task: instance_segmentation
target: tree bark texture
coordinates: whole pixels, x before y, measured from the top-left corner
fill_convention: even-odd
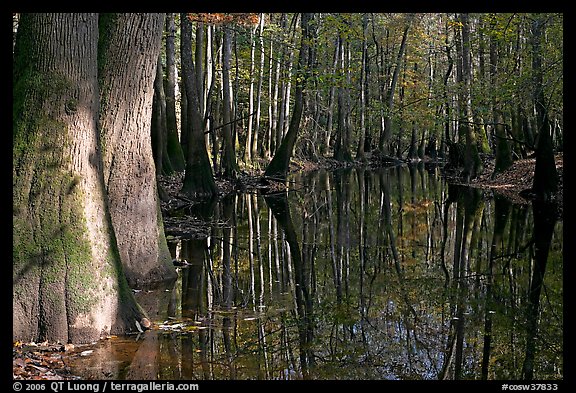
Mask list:
[[[129,284],[133,287],[175,278],[176,274],[166,242],[160,209],[153,157],[151,149],[150,123],[156,63],[159,55],[165,15],[148,13],[129,13],[100,15],[99,78],[101,103],[100,114],[100,124],[103,152],[104,176],[109,198],[110,210],[122,261]]]
[[[98,14],[66,14],[22,14],[15,54],[13,89],[14,108],[13,131],[13,340],[85,343],[95,341],[104,335],[125,333],[136,328],[135,322],[143,316],[126,282],[108,209],[104,184],[102,160],[97,126],[99,102],[97,71]]]

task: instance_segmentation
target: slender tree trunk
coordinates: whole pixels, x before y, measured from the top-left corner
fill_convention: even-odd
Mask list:
[[[339,66],[341,75],[345,75],[345,85],[341,84],[338,88],[338,116],[337,135],[334,150],[334,158],[339,161],[352,161],[352,157],[350,151],[350,126],[349,122],[350,102],[350,90],[349,49],[349,42],[345,42],[341,33],[339,37],[340,55]]]
[[[265,49],[263,37],[263,30],[265,22],[265,13],[260,13],[259,30],[259,36],[258,34],[259,42],[260,63],[256,100],[255,126],[254,130],[253,141],[251,148],[253,157],[258,154],[258,145],[260,128],[261,116],[261,106],[262,88],[264,75],[265,57]]]
[[[265,176],[285,180],[288,173],[290,161],[299,130],[300,126],[300,122],[303,110],[303,102],[304,86],[310,72],[309,55],[309,50],[310,30],[309,23],[313,18],[313,14],[303,13],[301,23],[302,35],[301,44],[298,61],[298,69],[295,90],[295,101],[293,113],[291,119],[290,126],[286,135],[282,141],[280,147],[267,167],[265,172]]]
[[[273,137],[276,119],[275,111],[277,100],[278,90],[277,92],[278,80],[278,72],[279,62],[276,63],[276,77],[274,82],[273,80],[274,70],[273,44],[273,40],[270,41],[269,70],[268,96],[269,94],[268,116],[269,119],[268,124],[267,134],[264,157],[269,159],[274,149]]]
[[[188,133],[188,147],[187,161],[182,191],[193,198],[210,198],[216,195],[217,191],[209,158],[204,137],[204,126],[202,116],[200,112],[200,102],[198,97],[201,91],[197,83],[195,67],[192,57],[192,45],[191,41],[192,25],[186,14],[182,12],[181,17],[182,30],[181,37],[182,75],[185,88],[187,106],[186,110],[188,118],[186,122],[188,129],[183,129],[181,133]]]
[[[498,61],[500,56],[499,51],[498,44],[495,36],[491,34],[489,47],[490,55],[490,80],[492,88],[492,99],[491,101],[496,140],[495,155],[495,165],[492,177],[493,177],[509,168],[513,164],[512,156],[504,123],[504,118],[501,106],[500,100],[494,92],[499,87],[499,72]]]
[[[334,80],[330,86],[328,101],[328,106],[327,123],[326,132],[324,140],[324,144],[322,145],[321,154],[325,155],[329,151],[332,135],[333,128],[334,108],[334,100],[336,88],[336,84]],[[337,37],[334,53],[332,72],[334,74],[337,72],[340,55],[340,49],[339,40]]]
[[[281,49],[279,62],[277,66],[277,72],[276,77],[277,83],[278,95],[277,97],[275,91],[275,115],[276,119],[275,130],[275,138],[274,151],[277,152],[280,146],[284,134],[286,91],[287,80],[286,82],[287,71],[285,64],[287,41],[286,35],[289,34],[286,32],[287,18],[286,13],[282,13],[280,26],[283,34],[282,36],[286,43],[285,45],[282,45]]]
[[[13,91],[13,319],[13,340],[85,343],[97,340],[103,335],[125,333],[135,329],[135,321],[140,321],[143,315],[126,282],[106,199],[98,125],[99,94],[97,75],[98,14],[75,13],[71,14],[40,13],[21,15],[14,56]]]
[[[151,148],[150,124],[153,93],[153,85],[164,23],[165,14],[102,14],[99,19],[100,34],[99,53],[99,78],[101,102],[99,123],[102,137],[104,173],[113,225],[115,229],[121,257],[129,284],[135,286],[168,279],[174,279],[176,275],[166,242],[160,209],[154,163]]]
[[[232,31],[229,27],[223,25],[223,40],[222,63],[223,113],[223,155],[221,165],[221,169],[224,177],[229,178],[236,178],[238,169],[235,152],[235,145],[232,130],[232,118],[233,114],[232,109],[232,87],[230,79],[231,56],[232,50],[232,39],[231,35]]]
[[[152,144],[156,169],[156,175],[159,176],[163,174],[170,175],[174,172],[167,149],[167,142],[168,134],[167,129],[166,106],[166,98],[163,81],[163,73],[161,59],[160,55],[157,60],[156,73],[154,84],[154,89],[152,113],[152,121],[151,128]]]
[[[398,53],[392,79],[386,98],[387,99],[386,106],[386,114],[384,120],[384,129],[380,136],[378,148],[383,155],[389,155],[389,149],[388,145],[392,135],[392,113],[394,105],[394,94],[399,75],[402,57],[403,57],[406,45],[409,29],[414,16],[413,14],[409,14],[407,17],[406,25],[404,29],[401,44]]]
[[[459,104],[461,109],[461,114],[459,123],[460,133],[465,136],[466,144],[464,158],[464,169],[462,175],[463,181],[468,182],[476,177],[482,171],[482,162],[480,159],[478,150],[477,137],[473,126],[473,122],[471,95],[471,81],[472,77],[470,47],[471,45],[469,15],[466,13],[462,13],[459,18],[462,25],[461,33],[462,43],[462,76],[464,84],[463,91]]]
[[[545,28],[545,16],[537,15],[532,24],[532,33],[531,37],[532,51],[532,55],[533,87],[534,105],[536,109],[536,121],[538,133],[538,140],[536,150],[536,160],[534,177],[532,189],[538,199],[549,200],[558,188],[558,174],[556,169],[548,113],[547,105],[544,94],[544,88],[542,64],[542,54],[541,43]]]
[[[166,82],[165,87],[166,101],[167,151],[173,170],[180,172],[184,171],[186,165],[182,148],[178,135],[178,131],[176,109],[176,102],[177,73],[175,44],[176,30],[174,18],[175,13],[167,13],[166,20]]]
[[[204,86],[205,86],[204,79],[205,42],[204,23],[202,22],[196,22],[195,37],[195,50],[194,54],[195,58],[195,72],[196,84],[198,91],[198,96],[199,110],[202,121],[204,124],[206,111],[205,101]]]
[[[367,14],[364,14],[362,18],[362,29],[363,27],[362,46],[361,71],[360,82],[360,127],[358,140],[358,144],[356,152],[356,160],[365,161],[365,151],[366,121],[367,94],[369,89],[367,77],[368,61],[367,33],[368,23]]]
[[[254,94],[255,52],[256,45],[255,38],[255,33],[258,26],[256,26],[251,30],[250,37],[250,78],[249,91],[248,124],[244,155],[245,153],[245,162],[249,164],[252,160],[253,127],[254,123],[254,119],[252,115],[254,111]]]

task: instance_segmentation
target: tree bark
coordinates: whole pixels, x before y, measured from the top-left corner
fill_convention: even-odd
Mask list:
[[[176,30],[174,18],[175,13],[168,13],[166,17],[166,39],[165,43],[166,57],[166,82],[165,86],[166,102],[167,152],[174,171],[183,172],[186,165],[182,148],[179,140],[176,111],[176,96],[177,76],[176,57],[175,44]]]
[[[204,127],[200,111],[200,102],[198,98],[200,91],[195,75],[195,67],[192,57],[192,45],[191,41],[192,25],[186,14],[182,12],[181,17],[182,30],[181,39],[182,74],[187,102],[186,113],[187,111],[187,129],[183,129],[182,134],[187,133],[188,137],[188,150],[185,174],[182,191],[192,198],[211,198],[216,195],[217,191],[209,158],[204,137]]]
[[[491,101],[496,140],[495,155],[495,165],[492,177],[493,177],[509,168],[513,163],[511,150],[507,139],[506,130],[504,124],[504,118],[500,101],[494,91],[498,88],[499,70],[498,66],[499,54],[499,47],[496,37],[491,34],[489,43],[490,59],[490,80],[492,88],[492,99]]]
[[[223,153],[221,165],[221,169],[224,177],[229,178],[236,178],[238,167],[235,152],[235,147],[232,129],[232,88],[230,78],[231,54],[231,49],[232,39],[231,35],[232,31],[228,26],[223,26],[222,74],[223,102]]]
[[[471,97],[471,81],[472,77],[470,48],[471,44],[470,37],[470,30],[469,15],[466,13],[462,13],[459,18],[462,25],[461,40],[462,52],[462,76],[464,84],[463,90],[459,104],[461,109],[459,123],[460,134],[465,136],[466,141],[464,159],[464,169],[462,175],[463,181],[468,182],[475,177],[482,171],[482,163],[479,156],[477,141],[477,137],[473,125],[473,121]]]
[[[163,174],[170,175],[174,172],[167,149],[167,136],[166,99],[163,82],[163,73],[161,59],[160,55],[157,60],[156,75],[154,82],[154,91],[152,109],[151,134],[152,140],[152,145],[156,170],[156,175],[159,176]]]
[[[406,25],[404,29],[401,44],[398,52],[394,71],[391,82],[386,98],[387,99],[386,106],[387,111],[384,120],[384,129],[380,136],[378,148],[383,155],[389,155],[389,149],[388,144],[392,136],[392,113],[393,109],[395,88],[398,80],[401,62],[405,50],[409,29],[414,16],[413,14],[409,14],[407,17]]]
[[[356,159],[362,161],[366,161],[365,152],[366,120],[367,97],[369,90],[369,86],[367,78],[368,74],[368,53],[367,40],[368,18],[367,14],[362,15],[362,29],[363,33],[362,38],[362,51],[361,66],[360,89],[360,126],[357,149],[356,152]]]
[[[98,90],[97,69],[98,15],[81,13],[67,14],[22,14],[15,48],[13,88],[13,340],[87,343],[109,334],[120,334],[135,330],[135,322],[144,316],[126,282],[107,204],[98,128]]]
[[[263,80],[264,76],[265,56],[265,50],[263,36],[263,30],[265,22],[265,13],[261,13],[260,15],[258,39],[259,39],[260,64],[256,98],[256,102],[255,123],[252,146],[250,148],[252,151],[252,158],[258,154],[258,145],[260,128],[261,116],[261,101]]]
[[[532,33],[531,37],[532,53],[533,86],[534,104],[537,116],[536,121],[538,133],[538,140],[536,150],[536,160],[534,177],[532,189],[538,199],[546,200],[550,200],[552,196],[558,189],[558,174],[556,169],[547,106],[544,93],[541,41],[544,34],[545,26],[544,16],[537,15],[532,24]]]
[[[349,162],[353,160],[350,151],[350,122],[349,118],[350,114],[350,82],[349,59],[350,55],[349,46],[349,42],[344,42],[342,31],[339,34],[338,44],[340,48],[340,57],[339,61],[340,65],[340,72],[345,78],[345,84],[341,83],[338,88],[338,95],[337,99],[338,113],[337,134],[334,149],[334,158],[339,161],[344,161]]]
[[[295,90],[295,104],[288,131],[282,141],[281,145],[268,165],[265,172],[265,176],[285,180],[288,173],[290,161],[299,130],[300,126],[300,122],[303,110],[303,102],[304,86],[310,71],[309,56],[309,48],[310,30],[309,23],[313,18],[313,14],[307,13],[303,13],[301,23],[302,35],[300,51],[298,61],[298,69]]]
[[[116,233],[119,250],[129,284],[135,287],[158,281],[177,278],[166,242],[160,209],[154,163],[151,148],[150,128],[154,78],[160,49],[165,14],[141,13],[100,15],[99,76],[101,106],[99,119],[103,150],[104,178],[107,189],[112,220]]]
[[[254,111],[254,103],[255,61],[255,46],[256,48],[255,36],[256,30],[258,26],[254,26],[250,34],[250,71],[249,78],[250,76],[249,93],[248,121],[247,134],[244,153],[245,157],[245,162],[249,164],[252,160],[253,127],[254,123],[254,119],[252,115]]]

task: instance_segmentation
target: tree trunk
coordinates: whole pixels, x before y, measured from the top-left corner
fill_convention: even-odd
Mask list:
[[[298,66],[295,90],[295,102],[289,128],[279,148],[271,161],[268,165],[265,172],[265,176],[285,180],[288,173],[290,161],[299,130],[300,126],[300,122],[303,110],[303,90],[308,76],[311,71],[309,61],[310,30],[309,23],[313,18],[313,14],[307,13],[303,13],[301,23],[302,35],[301,44],[298,61]]]
[[[255,37],[256,30],[258,26],[257,25],[251,30],[250,37],[250,75],[249,96],[248,121],[247,134],[244,153],[245,155],[245,162],[249,164],[252,160],[253,127],[254,121],[252,114],[254,111],[254,101],[255,57],[255,50],[256,46]]]
[[[186,14],[182,12],[181,17],[182,30],[181,39],[182,76],[185,87],[185,91],[187,103],[186,111],[187,113],[186,129],[182,129],[182,133],[188,135],[188,149],[185,175],[183,183],[182,191],[192,198],[211,198],[216,195],[217,191],[209,158],[204,137],[204,127],[200,111],[200,102],[198,96],[201,91],[195,76],[195,66],[192,60],[192,45],[191,41],[192,25]]]
[[[166,82],[165,86],[166,102],[167,144],[167,152],[174,171],[180,172],[184,171],[186,165],[182,148],[179,140],[176,111],[176,98],[177,74],[176,59],[175,42],[176,30],[174,18],[175,13],[168,13],[166,19]]]
[[[263,30],[265,22],[265,13],[261,13],[260,17],[259,26],[259,34],[260,60],[260,64],[258,82],[256,98],[256,103],[255,124],[252,147],[250,147],[252,151],[252,158],[258,154],[258,144],[260,127],[261,117],[261,101],[263,80],[264,76],[265,56],[265,50],[263,36]]]
[[[534,177],[532,189],[538,199],[549,200],[558,188],[558,174],[556,169],[546,100],[544,94],[541,42],[545,27],[544,17],[538,14],[532,24],[532,34],[531,38],[532,50],[532,61],[534,96],[534,104],[536,111],[536,121],[538,133],[538,139],[536,150],[536,160]]]
[[[336,88],[336,83],[334,80],[331,85],[329,90],[328,105],[327,124],[325,136],[324,143],[321,148],[321,154],[325,155],[329,151],[332,135],[333,128],[334,108],[334,100]],[[338,64],[340,56],[340,50],[339,39],[336,39],[336,45],[335,45],[332,70],[332,74],[335,74],[338,68]]]
[[[334,148],[334,158],[339,161],[344,161],[349,162],[353,160],[350,151],[350,126],[349,122],[350,102],[350,82],[349,59],[350,52],[348,42],[345,43],[341,31],[339,35],[340,57],[340,73],[346,77],[346,81],[345,85],[340,84],[338,88],[338,118],[336,142]]]
[[[496,140],[495,155],[495,165],[492,177],[493,177],[509,168],[513,163],[511,151],[507,138],[504,122],[504,118],[500,102],[494,90],[498,88],[499,70],[498,66],[499,54],[498,44],[495,36],[491,34],[489,47],[490,55],[490,80],[492,88],[492,99],[491,101]]]
[[[367,14],[364,14],[362,18],[362,30],[363,28],[362,45],[361,72],[360,81],[360,126],[357,149],[356,152],[356,159],[360,161],[365,161],[365,152],[366,120],[367,94],[369,90],[369,87],[367,79],[368,61],[367,36],[368,20]]]
[[[142,319],[143,313],[135,301],[125,279],[107,204],[99,143],[97,62],[98,14],[42,14],[22,14],[18,33],[14,59],[13,91],[13,340],[87,343],[109,334],[121,334],[135,329],[135,321]]]
[[[462,76],[464,84],[462,95],[460,97],[460,114],[459,127],[461,135],[465,135],[466,143],[464,158],[464,169],[462,175],[463,181],[468,182],[475,177],[482,171],[482,163],[479,156],[477,141],[477,137],[473,126],[473,122],[471,96],[471,81],[472,77],[470,48],[471,44],[470,37],[470,30],[469,17],[467,13],[463,13],[459,15],[462,26],[461,38],[462,52]]]
[[[105,183],[107,188],[111,215],[126,276],[130,285],[134,287],[152,282],[174,279],[176,275],[166,242],[160,209],[154,163],[151,148],[150,126],[154,79],[164,23],[164,14],[132,14],[112,14],[100,16],[99,77],[101,103],[99,120],[102,140]]]
[[[167,131],[166,108],[166,96],[164,91],[163,78],[163,73],[161,59],[160,55],[157,60],[156,75],[154,82],[154,90],[152,110],[151,132],[153,153],[157,177],[163,174],[170,175],[174,172],[167,149]]]
[[[387,111],[384,120],[384,129],[380,136],[378,148],[383,155],[388,155],[389,151],[388,144],[392,136],[392,115],[394,100],[394,94],[399,75],[401,61],[403,57],[410,25],[414,16],[413,14],[409,14],[407,17],[406,25],[404,29],[401,44],[398,53],[392,79],[386,98],[387,99],[386,106]]]
[[[231,54],[231,49],[232,39],[231,35],[232,31],[229,27],[223,26],[222,74],[223,102],[223,155],[221,165],[221,169],[224,177],[229,178],[236,178],[238,170],[238,166],[236,161],[235,146],[232,130],[232,88],[230,78]]]

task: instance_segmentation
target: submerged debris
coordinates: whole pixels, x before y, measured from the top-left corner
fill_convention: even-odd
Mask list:
[[[13,380],[72,380],[81,379],[81,377],[73,375],[70,369],[66,364],[63,356],[65,352],[69,352],[75,349],[74,345],[70,344],[50,344],[46,342],[41,344],[37,344],[33,342],[25,344],[17,341],[13,346]]]

